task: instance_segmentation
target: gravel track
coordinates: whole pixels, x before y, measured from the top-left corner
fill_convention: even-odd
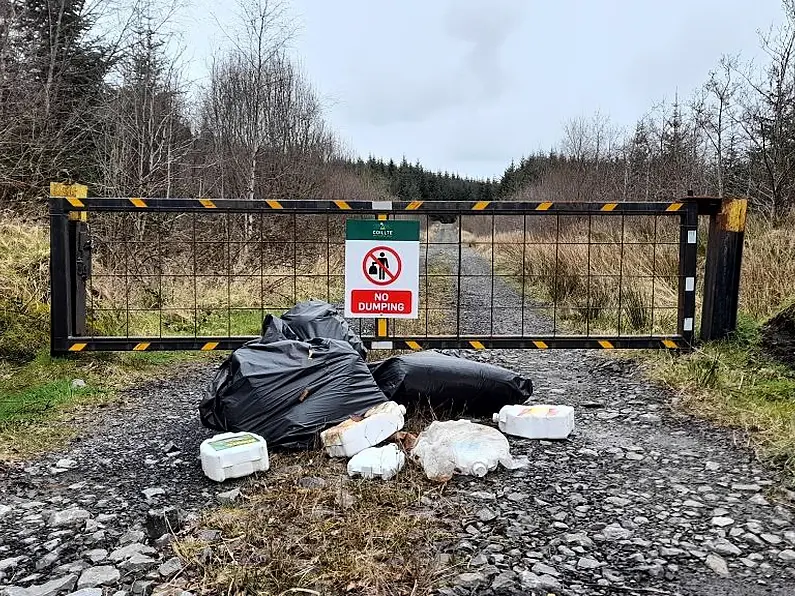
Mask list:
[[[795,529],[791,501],[775,500],[776,474],[756,463],[748,451],[733,445],[733,435],[670,410],[671,394],[646,380],[634,364],[580,351],[507,351],[461,352],[467,357],[505,366],[533,378],[538,402],[560,402],[576,406],[577,430],[568,441],[552,442],[511,439],[513,454],[529,456],[532,465],[525,469],[492,473],[483,479],[455,478],[446,494],[461,510],[460,518],[446,521],[457,538],[439,546],[445,558],[457,565],[441,594],[530,594],[795,595]],[[197,457],[199,443],[211,433],[200,426],[195,407],[213,371],[192,367],[125,393],[122,405],[96,411],[72,445],[36,460],[0,467],[0,592],[9,596],[54,595],[74,590],[85,568],[102,567],[107,575],[106,592],[147,593],[164,580],[157,568],[167,556],[164,549],[146,550],[143,534],[130,534],[129,530],[143,530],[148,509],[174,505],[194,514],[218,502],[216,495],[246,481],[226,483],[221,487],[204,478]],[[491,301],[491,279],[466,275],[489,275],[490,264],[471,248],[462,248],[462,333],[482,333]],[[521,297],[501,279],[494,279],[495,304],[518,306]],[[516,333],[522,322],[500,310],[495,333]],[[547,319],[526,315],[525,331],[545,332],[550,327]],[[458,250],[434,248],[430,258],[457,264]],[[454,226],[439,226],[438,238],[452,238]],[[140,545],[138,554],[116,550],[128,542]]]

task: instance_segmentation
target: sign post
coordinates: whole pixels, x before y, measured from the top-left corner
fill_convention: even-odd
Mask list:
[[[371,220],[346,220],[345,275],[345,316],[363,318],[418,318],[419,284],[419,221]]]

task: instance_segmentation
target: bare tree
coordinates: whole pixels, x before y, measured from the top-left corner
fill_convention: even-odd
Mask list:
[[[737,121],[735,98],[740,86],[736,76],[738,61],[736,56],[723,56],[717,70],[710,72],[709,79],[691,102],[691,108],[696,126],[705,136],[714,156],[717,194],[722,197],[725,193],[725,156],[727,136],[731,136],[732,130]]]
[[[762,37],[762,47],[769,61],[761,76],[757,76],[752,69],[753,65],[741,72],[747,84],[742,100],[744,110],[739,120],[749,144],[750,188],[758,206],[772,219],[785,216],[795,201],[795,0],[783,0],[786,22],[778,30]]]

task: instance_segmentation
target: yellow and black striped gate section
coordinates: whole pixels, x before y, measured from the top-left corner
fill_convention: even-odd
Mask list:
[[[602,350],[625,349],[687,349],[692,346],[694,333],[698,206],[692,201],[637,202],[465,201],[374,201],[323,199],[278,200],[265,198],[256,200],[221,198],[91,197],[83,185],[52,184],[50,204],[51,287],[52,305],[51,352],[56,355],[94,351],[130,351],[191,350],[208,352],[233,350],[252,340],[253,336],[194,335],[146,337],[131,333],[123,337],[90,336],[85,331],[85,284],[79,280],[76,246],[90,213],[253,214],[336,215],[379,218],[420,217],[436,218],[440,221],[458,221],[460,251],[462,217],[517,215],[528,221],[535,216],[578,216],[590,219],[626,216],[668,216],[679,223],[679,289],[676,333],[664,335],[580,335],[561,333],[546,335],[529,334],[497,335],[490,332],[475,336],[460,333],[449,335],[420,334],[408,336],[397,332],[383,319],[374,322],[370,334],[362,333],[362,340],[368,348],[396,350],[461,349],[474,350],[499,349],[587,349]],[[455,306],[460,313],[461,305],[458,301]]]
[[[492,214],[496,215],[547,214],[587,215],[591,214],[638,215],[674,214],[680,211],[686,203],[681,201],[665,202],[622,202],[618,203],[498,201],[374,201],[309,199],[305,200],[263,200],[191,198],[92,197],[52,197],[61,211],[111,212],[152,211],[168,213],[205,212],[244,213],[277,212],[285,214],[293,213],[316,214],[347,212],[362,212],[371,214],[409,212],[438,215]]]
[[[368,349],[415,351],[438,349],[466,349],[471,350],[504,349],[542,350],[553,349],[592,349],[596,350],[659,349],[679,350],[689,348],[681,336],[595,337],[578,336],[498,337],[419,337],[412,338],[405,337],[385,339],[377,337],[363,338],[363,342]],[[203,351],[207,352],[235,350],[257,336],[219,337],[174,337],[152,338],[72,337],[66,344],[66,351],[71,353],[97,351]]]

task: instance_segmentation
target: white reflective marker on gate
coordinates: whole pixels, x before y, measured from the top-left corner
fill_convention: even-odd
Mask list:
[[[418,318],[419,286],[419,221],[369,220],[346,220],[345,270],[345,316],[365,318]]]

